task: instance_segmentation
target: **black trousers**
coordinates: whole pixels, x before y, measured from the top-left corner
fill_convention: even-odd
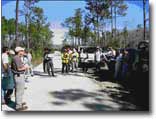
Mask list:
[[[43,60],[43,71],[46,72],[47,72],[47,60]]]
[[[96,71],[100,71],[100,62],[96,62]]]
[[[63,74],[65,69],[67,74],[69,69],[69,67],[68,69],[69,65],[68,63],[62,63],[62,72]]]
[[[88,68],[86,63],[82,62],[81,64],[82,66],[82,70],[83,72],[87,72]]]
[[[3,90],[5,91],[5,95],[4,98],[6,102],[7,104],[9,100],[10,102],[11,96],[13,93],[13,89],[6,89],[8,90]]]

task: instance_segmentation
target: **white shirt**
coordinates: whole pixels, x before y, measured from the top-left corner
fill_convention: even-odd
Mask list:
[[[7,53],[3,53],[2,56],[2,60],[3,64],[8,64],[9,62],[9,58]]]
[[[9,58],[7,53],[3,53],[2,56],[2,60],[3,64],[8,64],[9,62]],[[3,67],[2,73],[2,77],[7,77],[8,75],[8,73],[4,71],[4,69]]]
[[[87,54],[82,52],[81,51],[80,56],[81,62],[85,62],[85,58],[87,58]]]
[[[22,63],[25,65],[25,64],[29,64],[29,61],[27,57],[23,56],[21,58]]]
[[[112,50],[108,52],[108,55],[112,56],[116,56],[116,51],[114,50]]]
[[[80,53],[80,58],[87,58],[87,54],[85,53]]]
[[[31,62],[32,60],[32,56],[29,52],[27,55],[29,61]]]
[[[95,57],[96,59],[94,60],[98,61],[101,61],[101,53],[102,52],[98,51],[95,53]]]
[[[116,56],[116,52],[117,51],[113,50],[112,51],[113,56]]]

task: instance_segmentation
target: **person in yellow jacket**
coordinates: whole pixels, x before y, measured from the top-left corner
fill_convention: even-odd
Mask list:
[[[77,72],[78,65],[79,55],[75,48],[73,50],[72,57],[71,62],[72,60],[72,73],[75,69]]]
[[[71,71],[72,67],[72,56],[73,52],[71,48],[68,48],[69,60],[68,67],[69,69],[67,70]]]
[[[68,68],[69,70],[68,66],[69,62],[69,55],[67,49],[64,49],[63,53],[61,54],[62,62],[62,73],[64,73],[64,69],[66,69],[66,73],[68,73]]]

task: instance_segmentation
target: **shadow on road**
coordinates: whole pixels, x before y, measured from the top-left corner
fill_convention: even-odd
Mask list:
[[[130,102],[136,105],[137,105],[137,109],[140,111],[149,111],[150,104],[149,102],[150,98],[149,85],[150,81],[149,78],[149,74],[147,73],[131,72],[130,76],[126,79],[120,80],[115,80],[113,77],[113,73],[108,70],[102,70],[98,72],[93,71],[95,72],[91,73],[87,73],[90,74],[86,77],[94,79],[99,82],[110,82],[114,83],[119,84],[124,88],[119,90],[126,90],[130,92],[130,94],[128,94],[120,93],[119,95],[115,93],[116,94],[112,93],[111,94],[110,96],[116,100],[120,99],[121,100]],[[109,92],[104,92],[107,93]]]
[[[51,103],[54,105],[56,105],[61,106],[66,104],[67,103],[56,101]]]
[[[80,73],[79,71],[75,72],[77,71],[73,72],[65,73],[62,74],[62,72],[60,68],[55,68],[54,73],[55,76],[53,77],[57,77],[57,75],[66,75],[78,77],[86,77],[81,73],[83,72]],[[49,77],[48,73],[46,73],[39,71],[34,71],[34,75],[46,77]]]
[[[62,100],[71,101],[75,101],[80,100],[84,98],[95,97],[99,95],[99,94],[92,92],[90,92],[78,89],[72,89],[68,90],[63,90],[62,92],[60,91],[50,92],[51,95],[58,99]]]
[[[127,110],[136,110],[137,112],[138,108],[138,106],[137,108],[134,104],[135,101],[133,95],[128,91],[126,91],[120,88],[113,87],[113,90],[112,90],[107,87],[107,90],[99,90],[99,92],[107,93],[109,97],[111,97],[113,100],[112,101],[118,104],[122,105],[121,110],[124,110],[122,111]]]
[[[98,103],[85,103],[84,106],[94,111],[101,111],[105,110],[105,111],[109,110],[113,111],[113,108],[110,106]]]
[[[116,98],[116,99],[114,98],[113,93],[119,93],[116,91],[117,92],[113,91],[108,93],[111,93],[107,96],[105,95],[109,92],[105,93],[107,92],[103,90],[101,90],[94,92],[89,92],[84,90],[76,89],[70,89],[68,90],[58,91],[50,92],[50,95],[54,98],[58,99],[60,101],[56,101],[52,102],[53,105],[60,106],[69,104],[70,102],[73,103],[77,101],[81,102],[81,105],[91,110],[96,111],[102,111],[109,110],[111,111],[116,110],[120,111],[121,110],[135,110],[135,106],[131,106],[130,104],[126,102]],[[85,100],[86,99],[88,100]],[[107,103],[104,103],[105,102]],[[115,107],[116,106],[118,107]]]
[[[98,72],[97,73],[94,69],[92,73],[87,72],[89,73],[86,74],[90,74],[88,76],[88,78],[94,78],[95,80],[100,82],[105,81],[116,82],[113,80],[113,76],[112,73],[108,70],[101,70]]]

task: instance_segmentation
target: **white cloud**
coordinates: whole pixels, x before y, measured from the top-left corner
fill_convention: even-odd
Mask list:
[[[68,30],[62,27],[60,23],[61,22],[52,22],[50,28],[54,33],[54,35],[53,33],[54,37],[52,39],[54,45],[62,45],[62,41],[64,40],[64,36],[67,31],[68,33]]]

